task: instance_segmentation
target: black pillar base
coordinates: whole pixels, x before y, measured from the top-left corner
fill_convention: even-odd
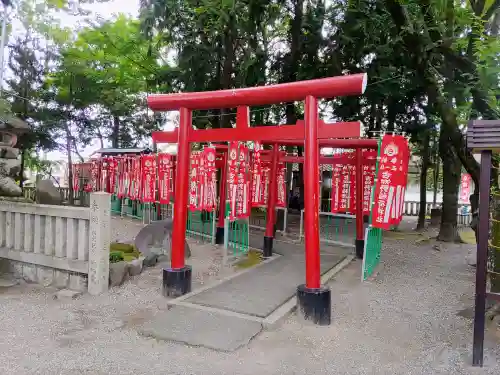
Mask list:
[[[358,259],[363,259],[364,249],[364,239],[356,239],[355,242],[356,255]]]
[[[216,228],[215,243],[218,244],[222,244],[224,243],[224,239],[225,229],[224,227],[218,227]]]
[[[321,287],[317,289],[312,289],[308,288],[304,285],[299,285],[297,288],[297,308],[299,316],[306,321],[323,326],[331,324],[331,292],[329,288],[325,287]]]
[[[191,292],[192,270],[191,266],[186,265],[186,266],[180,269],[173,269],[169,268],[163,269],[163,296],[168,297],[178,297],[186,294]]]
[[[272,256],[273,252],[273,237],[270,237],[264,236],[263,255],[264,258],[268,258]]]

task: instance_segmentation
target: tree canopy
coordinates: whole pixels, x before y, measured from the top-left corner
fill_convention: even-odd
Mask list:
[[[382,132],[403,132],[411,137],[414,149],[421,159],[423,182],[431,172],[442,182],[444,211],[440,239],[449,240],[456,236],[457,187],[462,170],[470,173],[477,187],[479,166],[467,149],[464,135],[469,119],[499,119],[500,2],[493,0],[382,0],[336,0],[332,1],[310,0],[141,0],[137,18],[120,14],[108,19],[97,19],[92,13],[92,1],[24,0],[16,6],[14,14],[24,27],[25,33],[9,39],[10,60],[4,95],[8,102],[1,106],[1,111],[14,114],[28,122],[36,132],[23,146],[28,154],[40,150],[60,149],[71,156],[96,139],[103,145],[126,147],[150,142],[150,132],[169,119],[148,111],[145,100],[148,93],[216,90],[286,82],[367,71],[370,80],[365,95],[359,97],[339,98],[321,102],[321,115],[337,120],[362,120],[368,137],[377,137]],[[294,124],[303,114],[302,103],[284,103],[280,105],[252,108],[251,119],[253,124]],[[234,126],[234,109],[194,112],[193,121],[197,128]],[[77,15],[81,21],[72,29],[62,26],[57,16],[63,13]]]

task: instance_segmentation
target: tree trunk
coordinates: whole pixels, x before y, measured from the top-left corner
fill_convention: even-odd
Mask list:
[[[417,226],[417,230],[421,230],[425,229],[426,208],[427,180],[427,176],[429,165],[430,160],[429,149],[430,136],[428,132],[426,132],[423,142],[422,149],[422,162],[420,180],[420,206]]]
[[[120,121],[118,116],[117,115],[113,115],[113,124],[111,138],[112,147],[115,148],[119,148],[120,132]]]
[[[69,195],[68,199],[69,201],[69,205],[74,205],[74,197],[73,184],[72,155],[72,136],[69,123],[67,123],[66,126],[66,150],[67,154],[68,176],[68,185]]]
[[[438,149],[435,156],[434,167],[434,175],[433,182],[434,184],[433,189],[434,187],[433,196],[433,208],[437,207],[436,206],[437,201],[437,197],[439,182],[439,174],[441,166],[439,155],[439,151]]]
[[[492,271],[490,274],[491,292],[500,293],[500,196],[498,193],[493,195],[492,204],[492,217],[493,219],[491,223],[491,243],[492,245],[489,249],[489,255],[490,271]]]
[[[439,142],[439,153],[444,167],[443,170],[443,198],[441,222],[438,238],[438,240],[446,242],[453,242],[458,239],[457,224],[458,202],[458,188],[460,183],[461,167],[460,161],[457,157],[446,133],[446,128],[442,126]]]

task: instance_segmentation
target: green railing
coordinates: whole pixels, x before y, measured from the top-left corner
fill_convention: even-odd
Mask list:
[[[382,241],[382,230],[379,228],[375,228],[370,226],[366,231],[365,236],[365,246],[364,253],[362,271],[363,269],[363,280],[365,280],[373,274],[376,268],[380,262],[381,255]]]
[[[325,210],[319,212],[319,223],[320,241],[326,243],[343,246],[354,247],[355,245],[356,231],[356,216],[351,214],[330,213],[331,198],[322,200],[321,208]],[[304,210],[302,210],[300,219],[299,240],[301,240],[304,236]]]
[[[215,233],[216,229],[215,225],[216,221],[216,212],[214,211],[210,212],[206,211],[188,211],[188,216],[186,226],[186,235],[191,238],[204,242],[211,243],[215,243]]]
[[[249,227],[254,229],[265,230],[267,223],[267,211],[266,206],[258,206],[251,209],[251,213],[249,219]],[[279,215],[283,215],[283,220],[277,220],[277,225],[276,230],[277,232],[286,233],[287,225],[288,213],[288,209],[285,207],[276,207],[276,211],[277,219]]]
[[[123,199],[122,198],[118,198],[114,193],[111,197],[111,213],[115,215],[121,215],[122,211],[122,203]]]
[[[164,220],[168,218],[173,218],[174,207],[173,209],[173,203],[167,204],[160,204],[159,202],[155,202],[157,203],[152,204],[152,208],[151,212],[150,221],[153,221]]]
[[[231,221],[227,218],[226,218],[224,246],[231,256],[237,257],[243,255],[247,253],[249,249],[249,229],[248,220],[244,219]]]
[[[373,186],[371,194],[371,211],[369,218],[369,225],[365,232],[364,251],[362,269],[362,280],[364,281],[373,274],[381,259],[382,237],[382,229],[372,227],[374,195],[378,181],[376,177],[378,174],[381,143],[381,138],[378,143],[378,152],[376,166],[374,186]]]
[[[230,206],[228,201],[226,201],[226,207],[224,227],[225,227],[224,234],[224,263],[228,263],[228,258],[232,258],[239,257],[248,253],[249,247],[249,219],[237,219],[233,221],[229,221],[229,216]]]

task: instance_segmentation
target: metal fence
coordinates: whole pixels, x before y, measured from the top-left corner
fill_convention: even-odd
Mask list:
[[[266,206],[258,206],[253,208],[249,220],[249,228],[257,229],[265,231],[267,222],[267,213]],[[288,210],[286,207],[276,207],[276,215],[283,215],[283,220],[277,221],[277,226],[276,231],[284,234],[287,230],[287,226]]]
[[[319,223],[320,241],[325,243],[343,246],[355,247],[356,230],[355,215],[347,214],[341,214],[326,212],[319,212]],[[304,210],[301,210],[299,239],[301,242],[304,237]]]
[[[457,225],[462,226],[466,226],[471,224],[472,218],[471,208],[470,204],[461,204],[459,210],[457,213]],[[405,201],[403,214],[406,216],[418,216],[420,208],[420,202],[414,201]],[[432,208],[439,208],[441,205],[436,205],[435,207],[433,203],[426,203],[426,216],[430,216]]]

